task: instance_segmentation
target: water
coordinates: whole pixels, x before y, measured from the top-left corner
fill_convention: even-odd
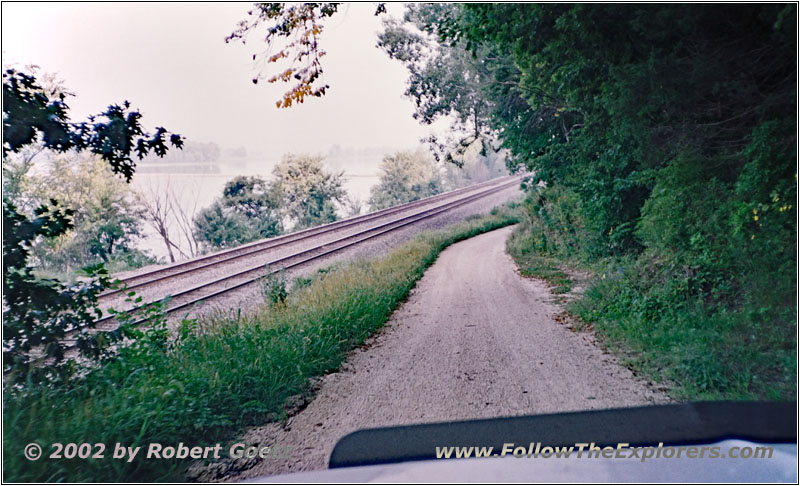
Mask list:
[[[165,199],[167,194],[171,194],[175,201],[189,219],[202,209],[211,205],[217,198],[221,197],[225,183],[237,176],[258,176],[266,180],[272,180],[272,170],[280,159],[248,158],[238,158],[220,162],[193,164],[159,163],[139,165],[131,186],[150,200]],[[328,157],[324,162],[326,169],[331,172],[344,171],[344,189],[352,196],[358,197],[362,203],[362,210],[366,211],[367,202],[372,186],[379,182],[379,160],[372,156],[354,157]],[[164,241],[150,224],[144,224],[144,237],[136,244],[140,249],[145,250],[160,259],[169,259]],[[179,215],[171,212],[168,216],[171,239],[188,254],[188,246],[185,236],[180,233],[177,222]]]

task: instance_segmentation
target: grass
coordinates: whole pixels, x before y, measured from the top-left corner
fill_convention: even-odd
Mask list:
[[[655,283],[640,274],[640,263],[616,263],[616,271],[606,270],[587,290],[583,297],[569,305],[569,310],[585,321],[591,322],[606,346],[622,357],[624,363],[642,376],[668,384],[670,396],[682,400],[794,400],[796,396],[796,331],[790,314],[776,320],[775,315],[759,316],[754,306],[740,306],[733,308],[710,307],[701,297],[684,297],[674,279]]]
[[[506,245],[522,274],[548,280],[557,294],[569,291],[569,278],[558,268],[564,265],[578,265],[596,276],[582,295],[567,305],[567,311],[582,322],[577,328],[591,327],[602,344],[620,357],[621,361],[638,375],[663,384],[673,398],[686,401],[713,400],[796,400],[797,352],[795,306],[791,303],[769,306],[764,298],[756,296],[729,306],[709,305],[705,297],[687,292],[687,280],[665,270],[659,273],[648,268],[644,259],[612,259],[602,262],[582,263],[559,254],[544,254],[534,251],[535,228],[525,220],[515,228]]]
[[[570,278],[560,267],[564,263],[558,259],[533,250],[534,246],[531,237],[530,228],[523,223],[512,234],[507,241],[506,245],[508,253],[513,257],[522,276],[544,279],[550,284],[552,292],[557,295],[566,294],[572,289],[572,282]]]
[[[143,451],[131,463],[110,458],[116,442],[126,446],[169,445],[210,446],[234,436],[241,428],[281,418],[291,397],[309,392],[310,378],[336,370],[350,349],[360,344],[384,324],[443,249],[457,241],[518,222],[516,210],[501,209],[484,218],[473,219],[443,231],[424,233],[380,259],[349,264],[322,272],[290,290],[286,298],[268,302],[256,313],[219,316],[199,322],[187,322],[179,335],[167,340],[164,330],[156,327],[114,359],[88,373],[79,381],[68,386],[38,387],[31,385],[20,390],[4,390],[4,482],[142,482],[180,480],[187,463],[176,460],[142,460]],[[33,462],[25,460],[21,452],[30,441],[41,445],[47,457],[52,443],[103,443],[106,447],[104,459],[42,459]]]

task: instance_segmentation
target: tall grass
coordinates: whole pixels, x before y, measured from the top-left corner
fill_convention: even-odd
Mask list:
[[[604,344],[621,356],[625,364],[642,375],[666,384],[671,395],[682,400],[792,400],[796,398],[796,378],[797,342],[792,309],[787,307],[779,320],[774,317],[775,309],[764,312],[752,303],[735,307],[709,306],[704,297],[687,294],[685,282],[670,275],[660,277],[647,274],[641,260],[635,261],[618,260],[596,267],[598,277],[580,300],[570,304],[569,310],[586,322],[591,322]]]
[[[147,444],[207,446],[229,439],[244,426],[263,423],[281,416],[288,398],[309,391],[309,378],[336,370],[347,353],[383,325],[443,249],[455,242],[517,222],[515,210],[501,209],[484,218],[470,220],[444,231],[424,233],[382,258],[343,265],[293,288],[285,300],[268,301],[260,311],[245,315],[219,316],[186,327],[172,340],[164,340],[160,329],[151,330],[151,337],[121,351],[118,358],[88,373],[78,382],[68,387],[26,387],[20,390],[4,390],[4,481],[13,482],[67,481],[72,482],[162,481],[179,479],[187,463],[176,460],[143,460]],[[104,459],[48,459],[50,444],[55,443],[103,443],[106,447]],[[116,442],[129,447],[145,446],[131,463],[110,458]],[[44,458],[28,462],[21,453],[25,445],[34,441],[44,448]]]
[[[507,240],[506,245],[507,251],[513,258],[521,274],[526,277],[532,277],[542,279],[549,283],[554,294],[566,294],[572,289],[572,282],[570,278],[559,266],[565,263],[559,259],[536,250],[536,242],[534,236],[534,230],[527,220],[523,220]]]
[[[688,401],[722,399],[795,400],[797,391],[796,288],[796,274],[759,261],[760,267],[750,272],[736,272],[734,266],[716,265],[724,267],[715,273],[705,270],[712,265],[685,266],[672,263],[661,251],[650,250],[637,255],[624,255],[599,258],[582,241],[584,226],[577,214],[575,201],[560,188],[547,192],[544,204],[529,195],[524,205],[524,216],[507,241],[508,249],[523,274],[549,280],[557,293],[569,290],[569,279],[559,268],[565,265],[578,266],[595,275],[582,296],[566,308],[585,323],[591,324],[601,342],[620,357],[623,363],[640,375],[662,383],[673,397]],[[743,255],[736,264],[747,265],[747,258]]]

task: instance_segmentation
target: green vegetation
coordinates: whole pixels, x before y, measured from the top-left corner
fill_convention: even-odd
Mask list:
[[[438,194],[442,189],[442,179],[435,161],[427,154],[419,150],[415,152],[401,151],[385,156],[380,167],[381,171],[380,182],[371,189],[369,204],[372,211],[380,210]]]
[[[532,234],[527,226],[515,230],[506,242],[507,251],[514,258],[521,275],[545,280],[551,285],[553,294],[567,294],[572,289],[572,282],[570,278],[559,266],[563,263],[558,259],[536,251],[532,251]]]
[[[450,121],[450,133],[441,140],[434,134],[427,139],[437,161],[444,160],[449,165],[463,166],[465,153],[472,147],[478,147],[483,156],[497,153],[494,142],[496,138],[488,121],[491,105],[483,93],[483,87],[489,78],[482,66],[489,51],[481,50],[476,56],[462,48],[444,43],[435,43],[417,29],[409,28],[409,23],[419,26],[451,15],[458,10],[458,6],[441,4],[428,4],[424,6],[408,6],[404,23],[392,19],[384,20],[384,31],[379,34],[378,46],[384,50],[389,57],[403,63],[409,72],[408,84],[405,94],[415,102],[414,118],[427,126],[443,118]]]
[[[208,249],[220,249],[233,247],[255,240],[276,236],[282,233],[282,224],[280,210],[282,201],[276,187],[257,177],[238,176],[225,184],[222,197],[196,215],[194,222],[194,235]]]
[[[535,172],[525,204],[525,218],[508,245],[525,273],[549,278],[561,291],[566,280],[558,269],[567,263],[592,268],[599,278],[571,309],[594,327],[608,346],[623,355],[633,370],[673,384],[673,394],[685,399],[728,398],[794,399],[796,395],[796,269],[797,233],[795,4],[717,5],[486,4],[440,5],[410,5],[405,18],[417,31],[389,23],[384,35],[395,47],[386,51],[410,67],[410,96],[418,100],[437,99],[437,105],[482,119],[509,152],[508,167]],[[473,54],[482,62],[468,64],[481,88],[454,85],[451,92],[418,80],[458,57],[453,49]],[[430,52],[434,59],[415,64],[408,52]],[[464,96],[474,97],[473,109],[457,103]]]
[[[604,272],[588,290],[584,298],[571,306],[571,311],[587,322],[592,322],[606,344],[625,358],[626,364],[645,375],[672,385],[671,394],[682,399],[746,399],[791,400],[796,396],[796,347],[790,307],[776,309],[761,305],[710,306],[706,299],[689,291],[690,278],[678,279],[654,265],[647,269],[641,261],[617,261],[598,271]],[[784,314],[780,322],[773,316],[782,310]]]
[[[20,153],[9,156],[4,165],[4,197],[17,205],[19,209],[30,215],[38,207],[54,198],[66,207],[73,209],[72,228],[58,237],[38,242],[30,248],[38,276],[50,274],[74,280],[83,267],[103,263],[109,271],[121,271],[156,262],[153,258],[134,247],[134,239],[141,235],[143,212],[137,205],[130,187],[111,171],[107,163],[97,156],[84,153],[59,154],[33,146]],[[40,171],[31,172],[35,162]]]
[[[360,202],[348,196],[343,188],[343,175],[339,173],[329,173],[324,170],[322,156],[287,154],[273,170],[273,180],[269,182],[254,176],[239,176],[226,183],[222,196],[210,206],[200,211],[194,219],[194,235],[206,250],[229,248],[260,239],[274,237],[283,233],[285,223],[294,231],[327,223],[337,221],[336,204],[341,204],[346,212],[360,213]]]
[[[91,207],[66,208],[53,198],[43,203],[37,202],[27,211],[3,194],[3,356],[4,390],[25,383],[69,382],[78,368],[75,359],[66,357],[64,339],[67,332],[73,332],[82,357],[91,360],[103,359],[109,354],[113,343],[124,337],[122,332],[88,332],[101,314],[97,304],[98,294],[112,284],[102,263],[84,268],[88,278],[69,286],[56,279],[41,278],[35,274],[36,265],[31,251],[38,245],[49,244],[76,228],[76,223],[100,226],[94,238],[81,245],[105,260],[130,230],[130,225],[119,219],[107,221],[103,218],[118,218],[121,213],[113,214],[118,208],[103,208],[104,204],[122,204],[100,190],[101,202],[95,201],[96,193],[75,204],[90,204],[101,215],[82,219],[81,214]],[[121,105],[110,105],[105,112],[90,118],[90,122],[76,123],[69,120],[68,93],[59,86],[44,86],[32,75],[8,69],[3,74],[3,161],[16,154],[23,157],[23,168],[38,151],[46,150],[54,154],[91,154],[103,160],[113,174],[120,174],[129,182],[135,167],[134,157],[141,159],[151,152],[157,155],[164,155],[170,146],[180,148],[184,141],[178,134],[171,135],[162,127],[151,134],[142,129],[140,112],[131,109],[127,101]],[[11,194],[20,189],[22,169],[9,172],[14,175]],[[39,356],[49,361],[48,367],[34,365]],[[73,174],[63,174],[65,180],[72,180]],[[101,177],[110,177],[101,170]],[[54,195],[60,188],[53,188]]]
[[[343,173],[328,173],[323,166],[323,157],[300,154],[286,154],[273,171],[274,183],[277,191],[282,197],[282,215],[291,222],[293,231],[335,221],[337,218],[335,208],[335,203],[344,204],[346,193],[343,187]]]
[[[567,305],[570,313],[591,324],[603,344],[621,356],[623,363],[638,373],[665,384],[673,397],[690,400],[713,399],[792,399],[796,393],[793,378],[796,374],[796,343],[794,337],[794,308],[790,301],[779,302],[781,283],[766,275],[739,281],[729,274],[737,267],[721,261],[716,277],[706,269],[679,267],[650,251],[634,256],[593,259],[582,253],[581,235],[585,228],[578,222],[567,217],[575,214],[573,195],[562,189],[540,189],[536,198],[528,196],[523,207],[528,211],[508,240],[508,248],[523,274],[548,280],[557,294],[570,289],[569,279],[560,269],[567,265],[590,270],[594,277],[584,295]]]
[[[4,110],[9,116],[4,142],[8,143],[3,152],[2,177],[3,198],[28,218],[34,217],[37,209],[56,200],[59,206],[70,210],[70,226],[63,234],[50,238],[35,239],[29,249],[31,257],[30,262],[36,276],[60,278],[74,283],[84,267],[102,263],[108,271],[122,271],[155,262],[154,258],[134,247],[134,240],[141,235],[142,210],[138,206],[132,192],[106,159],[118,157],[107,152],[107,147],[98,146],[101,137],[115,138],[102,123],[97,125],[93,140],[87,127],[86,140],[80,140],[77,134],[56,130],[58,126],[74,129],[79,126],[62,119],[67,113],[66,100],[73,96],[54,73],[40,73],[38,66],[27,66],[31,76],[10,70],[3,75],[5,103]],[[120,114],[113,105],[104,115],[109,122]],[[135,133],[138,113],[131,112],[131,133]],[[38,111],[44,107],[54,115],[52,120],[37,119],[47,115]],[[42,138],[36,131],[51,130]]]
[[[149,443],[207,445],[226,439],[242,427],[280,418],[289,397],[308,392],[309,378],[337,369],[347,352],[381,327],[444,248],[458,241],[519,221],[514,210],[501,209],[486,217],[465,222],[443,231],[424,233],[380,259],[329,268],[252,314],[220,316],[199,322],[184,322],[176,336],[168,338],[158,320],[129,346],[80,379],[62,386],[27,386],[21,389],[7,389],[4,404],[4,449],[15,452],[4,454],[4,481],[146,481],[178,479],[186,462],[133,460],[132,464],[110,459],[96,460],[64,459],[29,462],[20,454],[24,445],[35,441],[41,444],[103,440],[108,447],[117,442],[135,447]],[[274,279],[267,287],[267,297],[277,295],[268,291],[283,286]]]

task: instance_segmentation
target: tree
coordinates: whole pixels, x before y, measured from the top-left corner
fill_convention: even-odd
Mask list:
[[[641,251],[641,242],[635,235],[635,226],[658,171],[682,153],[695,152],[712,159],[719,157],[720,177],[726,180],[741,167],[741,158],[733,155],[744,148],[754,128],[764,121],[785,116],[789,105],[780,100],[793,99],[796,66],[791,62],[767,61],[763,55],[768,45],[790,58],[794,44],[788,25],[797,12],[792,6],[596,5],[538,4],[475,4],[458,7],[458,14],[415,15],[415,9],[433,13],[428,7],[412,8],[409,18],[422,30],[436,35],[439,42],[467,51],[480,60],[487,76],[480,79],[481,91],[489,101],[491,125],[510,154],[510,167],[534,170],[545,182],[566,184],[585,202],[580,206],[592,237],[587,242],[596,256]],[[435,100],[438,88],[424,85],[423,96]]]
[[[463,165],[459,166],[454,164],[445,164],[443,175],[444,186],[447,190],[451,190],[486,181],[495,178],[508,175],[508,170],[505,164],[507,151],[503,150],[496,152],[492,151],[482,154],[479,146],[474,145],[462,154]]]
[[[385,156],[381,164],[380,183],[372,188],[369,202],[371,210],[378,210],[394,206],[434,195],[441,192],[442,181],[437,164],[423,152],[419,150],[415,152],[401,151]]]
[[[442,118],[450,118],[453,136],[442,140],[432,134],[427,140],[437,161],[441,159],[461,166],[464,162],[464,153],[475,144],[485,153],[496,151],[497,136],[488,122],[493,103],[483,91],[489,79],[486,63],[501,56],[494,50],[482,46],[479,52],[473,55],[465,49],[464,42],[438,42],[436,35],[445,25],[458,22],[462,11],[456,4],[408,4],[403,23],[393,19],[384,20],[384,30],[379,34],[378,47],[382,48],[390,57],[403,63],[409,72],[408,86],[405,95],[414,101],[416,106],[414,118],[424,124],[429,125]]]
[[[343,172],[337,173],[327,173],[323,168],[321,156],[299,155],[289,154],[284,156],[282,160],[273,170],[275,189],[283,199],[283,214],[293,225],[294,230],[318,225],[336,220],[336,212],[335,203],[344,203],[346,194],[343,188]]]
[[[280,209],[282,204],[281,197],[276,187],[255,176],[239,176],[225,184],[223,195],[209,207],[201,210],[194,219],[194,231],[196,238],[210,248],[229,248],[254,240],[276,236],[283,232]]]
[[[29,176],[30,196],[37,206],[53,197],[66,207],[74,208],[71,230],[55,239],[37,243],[31,250],[43,267],[65,272],[101,262],[126,267],[153,261],[133,247],[134,239],[141,235],[142,211],[136,204],[134,196],[128,185],[112,172],[108,165],[99,157],[91,154],[70,152],[59,154],[47,153],[41,156],[46,159],[46,171],[41,174]]]
[[[231,248],[258,239],[258,235],[253,231],[245,217],[232,211],[226,209],[220,201],[215,201],[212,205],[201,210],[194,219],[194,230],[197,238],[207,249],[218,249]]]
[[[74,209],[61,207],[55,199],[36,208],[32,218],[20,213],[14,203],[3,197],[3,359],[4,383],[20,383],[27,380],[42,381],[69,378],[77,367],[74,360],[65,358],[64,337],[69,330],[77,331],[77,346],[82,355],[96,359],[111,351],[109,345],[122,336],[117,332],[88,333],[102,313],[97,306],[97,297],[110,283],[102,264],[87,268],[90,280],[69,287],[54,279],[39,279],[34,275],[31,263],[31,247],[38,238],[50,239],[61,236],[73,227]],[[38,84],[35,76],[7,69],[3,75],[3,157],[23,150],[25,146],[36,143],[55,152],[86,151],[96,154],[111,167],[112,172],[121,174],[129,181],[134,171],[133,155],[142,158],[150,152],[163,155],[168,149],[166,137],[171,145],[179,148],[183,142],[180,136],[158,127],[153,135],[145,131],[140,124],[141,113],[130,109],[130,104],[112,105],[104,112],[81,123],[70,123],[68,116],[67,94],[48,91]],[[49,362],[47,366],[35,366],[38,352]]]
[[[186,200],[182,188],[179,193],[171,183],[169,176],[163,184],[154,185],[136,191],[137,200],[144,211],[144,216],[150,225],[162,239],[171,262],[175,262],[175,250],[184,258],[193,257],[199,253],[199,246],[193,230],[193,220],[197,212],[197,195],[195,191],[190,197],[193,204],[189,210],[185,209],[183,204]]]
[[[250,19],[241,21],[236,29],[226,38],[226,42],[238,40],[244,43],[249,35],[267,23],[264,40],[269,49],[259,58],[259,54],[253,54],[252,59],[261,63],[262,67],[267,64],[278,63],[283,60],[289,61],[288,68],[281,70],[266,80],[270,83],[281,82],[294,84],[276,104],[280,108],[289,108],[295,103],[303,103],[306,97],[322,97],[330,86],[322,83],[323,68],[320,60],[325,54],[319,41],[326,19],[332,16],[338,11],[339,3],[302,3],[298,4],[278,3],[255,3],[253,9],[248,12]],[[376,10],[376,15],[386,11],[384,4],[379,3]],[[264,77],[260,73],[252,81],[256,83]],[[285,46],[279,46],[279,42],[285,42]]]
[[[427,30],[428,35],[411,30],[393,20],[387,21],[378,43],[390,56],[406,64],[411,74],[406,95],[415,100],[417,107],[414,117],[423,123],[430,124],[440,117],[450,117],[453,121],[452,129],[459,136],[441,139],[432,134],[427,140],[437,161],[441,159],[460,165],[465,151],[474,144],[479,144],[484,152],[496,145],[496,136],[487,122],[490,100],[481,94],[481,84],[488,74],[484,65],[486,55],[493,59],[501,57],[497,51],[486,51],[482,57],[471,56],[463,47],[436,42],[433,36],[457,31],[462,9],[452,4],[421,4],[408,6],[405,20]],[[307,96],[322,97],[330,86],[321,82],[323,72],[321,59],[326,53],[320,41],[326,20],[338,13],[339,3],[256,3],[248,13],[249,18],[238,23],[238,27],[226,38],[226,42],[238,40],[244,43],[250,35],[262,29],[266,31],[263,37],[268,51],[252,55],[262,71],[253,79],[254,84],[264,78],[263,72],[268,65],[275,64],[274,74],[267,78],[268,83],[282,82],[294,84],[276,104],[280,108],[290,108],[295,102],[302,103]],[[384,3],[377,3],[375,15],[386,12]],[[276,66],[284,61],[289,63],[285,69]]]

